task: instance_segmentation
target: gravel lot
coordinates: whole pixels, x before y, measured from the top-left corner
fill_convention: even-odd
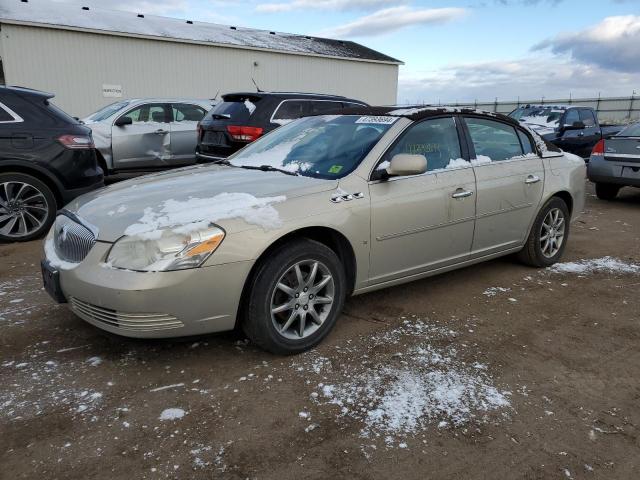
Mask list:
[[[639,478],[640,372],[640,190],[624,190],[616,202],[599,202],[590,187],[586,210],[574,227],[564,261],[556,270],[533,270],[506,258],[414,283],[350,299],[335,331],[318,349],[296,357],[276,357],[260,351],[235,333],[174,341],[137,341],[106,335],[73,316],[66,307],[55,305],[42,290],[39,275],[40,242],[0,246],[0,478],[232,478],[289,479],[364,478],[624,479]]]

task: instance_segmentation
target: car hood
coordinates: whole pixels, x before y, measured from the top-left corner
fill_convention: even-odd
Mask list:
[[[302,176],[292,176],[277,172],[268,172],[216,165],[199,165],[131,179],[86,194],[69,203],[65,208],[98,231],[98,240],[112,242],[126,234],[152,238],[163,228],[175,228],[204,225],[212,222],[221,226],[228,232],[235,232],[258,227],[276,229],[285,218],[279,213],[285,203],[294,198],[335,189],[339,183],[335,180],[325,180]],[[295,215],[303,216],[308,213],[295,211]]]

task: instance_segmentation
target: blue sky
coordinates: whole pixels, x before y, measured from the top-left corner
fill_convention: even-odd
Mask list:
[[[400,69],[398,102],[417,102],[458,101],[546,97],[631,95],[634,90],[640,94],[640,0],[306,0],[93,0],[101,6],[168,16],[304,34],[319,35],[353,40],[406,62]],[[66,0],[87,5],[92,0]]]

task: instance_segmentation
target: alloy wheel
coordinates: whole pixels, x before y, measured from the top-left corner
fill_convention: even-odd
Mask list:
[[[43,193],[31,184],[18,181],[8,181],[0,184],[0,234],[8,237],[17,239],[34,233],[43,226],[49,213],[49,205]]]
[[[561,209],[557,208],[552,208],[546,215],[541,226],[540,239],[540,245],[542,253],[546,258],[552,258],[557,254],[563,244],[565,233],[565,216]]]
[[[272,322],[277,332],[287,339],[298,340],[308,337],[318,330],[328,317],[334,302],[335,288],[334,280],[328,268],[321,262],[314,260],[303,260],[289,267],[276,283],[272,293],[270,306]]]

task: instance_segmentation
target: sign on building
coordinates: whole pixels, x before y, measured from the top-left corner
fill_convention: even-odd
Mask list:
[[[120,85],[104,84],[102,86],[102,91],[103,97],[109,97],[118,98],[122,97],[123,93],[122,86]]]

